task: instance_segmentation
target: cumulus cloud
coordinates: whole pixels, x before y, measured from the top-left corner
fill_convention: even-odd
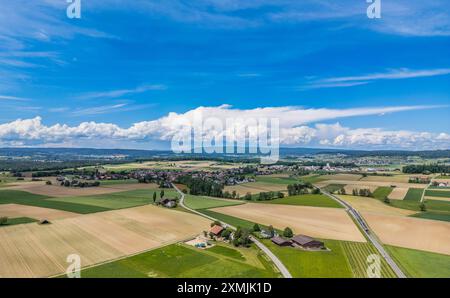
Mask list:
[[[429,108],[428,106],[417,106],[393,107],[345,109],[341,110],[329,109],[308,109],[292,107],[277,107],[259,108],[246,110],[234,109],[227,105],[217,107],[199,107],[184,113],[170,113],[166,116],[155,120],[135,123],[128,128],[124,128],[112,123],[83,122],[76,126],[71,126],[64,124],[57,124],[49,126],[43,124],[41,116],[31,119],[20,119],[8,123],[0,124],[0,145],[6,146],[21,145],[19,146],[50,144],[54,146],[61,144],[74,144],[79,141],[86,145],[88,140],[93,144],[108,144],[115,141],[132,142],[143,142],[151,140],[160,141],[169,141],[183,129],[192,127],[196,117],[202,116],[204,120],[214,118],[225,124],[228,119],[242,120],[255,119],[280,119],[280,133],[279,140],[282,145],[319,146],[349,148],[393,148],[416,149],[420,148],[435,149],[450,148],[450,136],[447,132],[437,133],[406,131],[390,131],[377,128],[354,129],[342,126],[338,123],[334,124],[316,124],[312,126],[306,125],[320,121],[346,117],[379,114]],[[214,126],[203,130],[204,136],[219,135],[224,134]],[[249,124],[249,130],[256,129],[255,125]]]

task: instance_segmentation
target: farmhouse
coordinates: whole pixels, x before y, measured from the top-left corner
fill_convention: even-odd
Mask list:
[[[221,234],[224,229],[224,228],[218,225],[214,225],[210,230],[210,233],[214,234],[216,236],[220,236]]]
[[[292,244],[292,242],[291,241],[278,236],[274,237],[271,240],[273,243],[279,246],[291,246]]]
[[[165,206],[163,207],[172,208],[176,207],[177,203],[176,204],[176,199],[166,198],[164,198],[159,201],[159,204]]]
[[[314,239],[308,236],[304,235],[297,235],[292,238],[292,243],[294,247],[297,246],[299,246],[303,248],[314,249],[320,249],[324,248],[324,243],[320,241]]]

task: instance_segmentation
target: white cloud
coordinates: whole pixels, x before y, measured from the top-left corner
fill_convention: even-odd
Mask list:
[[[0,100],[17,101],[27,101],[28,99],[23,98],[19,97],[11,96],[4,95],[0,95]]]
[[[450,68],[437,69],[417,70],[412,70],[405,68],[390,70],[383,73],[376,73],[357,76],[349,76],[328,78],[314,81],[309,83],[304,86],[300,87],[300,89],[313,89],[324,88],[347,87],[362,85],[367,84],[373,81],[384,80],[395,80],[428,77],[447,75],[450,74]]]
[[[311,127],[305,124],[326,120],[356,116],[370,115],[419,109],[430,108],[426,106],[367,108],[348,109],[344,110],[322,109],[306,109],[291,107],[279,107],[259,108],[247,110],[233,109],[229,106],[225,105],[218,107],[202,107],[183,113],[170,113],[166,116],[155,120],[139,122],[127,128],[123,128],[113,123],[84,122],[75,127],[64,124],[57,124],[50,126],[43,125],[41,116],[31,119],[21,119],[0,125],[0,143],[7,146],[13,142],[21,142],[25,145],[82,143],[91,142],[96,147],[116,141],[123,141],[128,147],[131,142],[160,141],[168,141],[184,127],[193,121],[194,117],[199,113],[204,117],[216,117],[224,122],[228,118],[238,119],[261,118],[278,118],[280,122],[280,142],[285,145],[316,146],[323,146],[353,148],[399,148],[412,149],[427,148],[431,149],[444,148],[450,148],[450,135],[445,132],[438,134],[425,132],[403,131],[389,131],[378,128],[353,129],[344,127],[339,124],[317,124]],[[205,134],[217,133],[212,129],[205,131]]]
[[[105,91],[95,92],[91,92],[83,94],[77,97],[79,99],[87,99],[108,98],[115,98],[120,97],[126,95],[134,94],[143,93],[147,91],[157,91],[166,90],[167,86],[160,84],[156,84],[152,85],[148,84],[149,85],[145,85],[139,86],[133,89],[124,89]]]

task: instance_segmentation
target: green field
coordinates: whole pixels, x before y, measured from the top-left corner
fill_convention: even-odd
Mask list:
[[[333,192],[339,191],[345,187],[347,185],[343,184],[330,184],[325,187],[324,186],[324,190],[330,193],[335,193]]]
[[[374,246],[368,243],[346,242],[342,242],[342,246],[347,257],[351,268],[353,272],[353,276],[357,278],[368,278],[367,269],[369,264],[367,261],[368,256],[374,254],[380,256]],[[396,276],[389,265],[386,262],[384,258],[380,257],[381,263],[381,277],[390,278],[395,278]]]
[[[373,195],[374,197],[379,199],[383,199],[389,196],[390,193],[392,192],[393,188],[389,187],[379,187],[374,191]]]
[[[233,248],[229,247],[224,247],[224,249],[209,250],[201,250],[188,246],[179,244],[175,244],[103,265],[82,270],[81,275],[82,278],[102,278],[106,277],[113,278],[131,277],[140,278],[155,277],[190,278],[195,277],[220,278],[262,278],[279,277],[279,274],[274,271],[273,266],[254,246],[245,250],[242,254]],[[235,256],[230,256],[229,250],[233,250],[240,254],[245,259],[237,260]]]
[[[86,214],[133,207],[140,206],[147,204],[153,203],[153,192],[157,192],[157,198],[159,199],[160,189],[140,189],[101,195],[89,196],[55,198],[29,193],[24,191],[10,190],[0,190],[0,204],[17,204],[33,206],[73,212],[75,213]],[[174,189],[165,189],[165,197],[175,197],[179,195]]]
[[[256,179],[257,182],[260,182],[274,184],[286,185],[298,183],[299,181],[295,178],[287,177],[283,177],[263,176],[257,176]]]
[[[428,190],[425,192],[425,196],[438,197],[446,198],[450,198],[450,191],[440,190]]]
[[[241,201],[236,201],[215,199],[210,197],[201,196],[185,195],[185,203],[187,207],[194,209],[206,209],[220,207],[238,205],[245,203]]]
[[[245,260],[245,258],[242,254],[242,253],[235,249],[219,245],[216,245],[212,247],[207,249],[208,252],[211,252],[239,260]]]
[[[303,176],[298,179],[304,182],[308,182],[313,184],[316,183],[321,182],[326,180],[328,180],[320,175],[309,175],[307,176]]]
[[[426,206],[428,211],[433,211],[446,212],[450,213],[450,202],[448,201],[432,200],[426,199],[425,202]]]
[[[17,204],[40,207],[54,209],[84,214],[107,211],[112,209],[102,207],[69,202],[59,201],[53,201],[48,197],[34,194],[22,191],[14,190],[0,190],[0,204]]]
[[[104,180],[100,181],[100,185],[103,186],[115,185],[126,184],[134,184],[138,183],[138,180],[134,179],[125,179],[123,180]]]
[[[268,201],[262,201],[257,203],[272,204],[297,205],[304,206],[322,207],[337,208],[344,208],[339,203],[328,197],[324,195],[320,194],[306,194],[304,195],[292,196],[279,199],[276,199]]]
[[[32,218],[24,217],[19,217],[17,218],[8,218],[8,220],[6,224],[2,225],[0,225],[0,228],[14,225],[30,223],[37,222],[37,220]]]
[[[417,278],[450,278],[450,256],[434,253],[410,249],[391,246],[386,246],[387,250],[400,266],[407,276]]]
[[[153,192],[157,192],[157,198],[159,200],[160,190],[150,190],[141,189],[129,191],[121,192],[100,195],[90,196],[71,197],[57,198],[52,198],[47,200],[57,202],[73,203],[106,208],[110,210],[129,208],[148,204],[153,203]],[[165,197],[169,197],[173,198],[177,196],[176,191],[169,189],[164,189]]]
[[[410,188],[407,193],[403,200],[403,201],[407,201],[420,202],[424,190],[423,189],[411,188]]]
[[[242,219],[227,215],[221,213],[215,212],[211,210],[201,209],[200,212],[207,215],[217,219],[235,227],[240,227],[249,229],[252,230],[255,223]]]
[[[450,222],[450,213],[446,213],[430,212],[420,212],[410,216],[413,217],[428,219],[444,221]]]
[[[263,242],[283,263],[294,277],[305,278],[348,278],[353,277],[352,271],[350,267],[340,241],[328,240],[324,241],[325,245],[332,251],[305,251],[291,247],[280,247],[274,244],[269,240],[263,240]]]

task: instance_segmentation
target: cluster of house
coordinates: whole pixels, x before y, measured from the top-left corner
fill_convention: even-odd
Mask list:
[[[141,170],[135,171],[131,174],[132,178],[139,180],[145,179],[151,181],[164,181],[169,184],[176,181],[179,177],[184,176],[188,173],[194,178],[209,179],[224,185],[233,185],[252,182],[256,179],[245,176],[243,168],[234,168],[236,169],[231,169],[212,171],[205,171],[191,170],[187,171],[165,170]]]
[[[275,244],[279,246],[285,246],[298,247],[303,249],[318,250],[325,249],[325,246],[323,242],[314,239],[314,238],[304,235],[296,235],[290,239],[286,239],[282,237],[278,236],[271,238],[271,241]]]
[[[443,188],[449,187],[449,183],[447,182],[441,182],[433,181],[433,186],[440,187],[445,187]]]

